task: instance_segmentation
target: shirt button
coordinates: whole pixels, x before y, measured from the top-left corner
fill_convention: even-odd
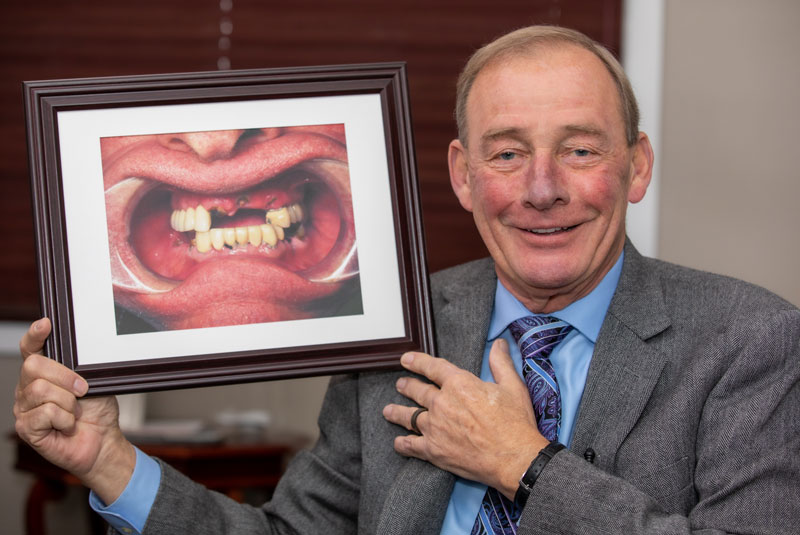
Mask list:
[[[594,462],[596,456],[596,452],[591,448],[587,448],[584,453],[584,459],[590,463]]]

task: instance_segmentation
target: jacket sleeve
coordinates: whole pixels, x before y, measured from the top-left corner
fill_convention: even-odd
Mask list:
[[[319,526],[324,526],[327,533],[354,533],[356,529],[361,462],[357,407],[357,378],[350,376],[332,377],[319,419],[320,436],[313,450],[300,452],[290,464],[271,501],[259,508],[238,503],[219,493],[209,490],[162,463],[162,480],[156,499],[145,526],[145,534],[261,534],[313,534],[321,532]]]
[[[751,332],[734,334],[730,339],[733,357],[714,382],[708,386],[706,400],[699,414],[686,414],[686,418],[698,418],[694,442],[694,466],[685,467],[693,476],[685,481],[665,476],[648,482],[649,488],[661,486],[663,494],[656,498],[640,490],[636,485],[597,468],[565,449],[553,458],[537,480],[523,514],[520,533],[531,534],[685,534],[711,535],[730,533],[785,535],[796,533],[800,520],[800,315],[797,310],[784,310],[761,322]],[[663,504],[678,502],[673,497],[678,494],[691,505],[684,511],[666,510]]]

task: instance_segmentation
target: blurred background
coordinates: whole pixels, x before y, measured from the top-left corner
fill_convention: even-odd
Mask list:
[[[800,3],[792,0],[398,0],[389,3],[376,0],[299,0],[291,3],[262,0],[96,0],[4,2],[0,6],[0,212],[0,233],[6,243],[0,258],[0,403],[0,513],[3,534],[24,533],[25,503],[35,478],[30,473],[13,469],[17,459],[11,410],[19,364],[17,341],[29,322],[39,316],[39,307],[21,81],[28,80],[406,60],[430,271],[486,255],[470,217],[457,203],[447,180],[446,147],[455,134],[452,112],[457,74],[471,52],[500,34],[531,23],[559,24],[581,30],[619,54],[633,82],[642,110],[642,129],[650,135],[656,151],[656,177],[644,202],[631,208],[628,233],[643,254],[734,276],[762,285],[800,306],[800,250],[798,246],[800,183],[794,135],[800,119],[796,88],[800,87],[800,62],[793,58],[800,47]],[[315,421],[328,378],[316,378],[148,394],[140,409],[147,419],[218,419],[219,413],[268,415],[270,434],[316,436]],[[82,533],[89,530],[83,492],[72,487],[45,507],[45,522],[51,532]]]

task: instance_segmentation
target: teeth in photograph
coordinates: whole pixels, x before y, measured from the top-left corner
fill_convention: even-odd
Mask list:
[[[275,246],[278,240],[276,233],[272,226],[268,224],[264,224],[260,226],[263,242],[267,244],[271,247]]]
[[[195,220],[194,225],[194,229],[199,232],[206,232],[210,230],[211,226],[211,216],[209,212],[201,205],[195,209],[194,216]]]
[[[175,230],[179,232],[184,232],[185,211],[181,210],[174,210],[171,219],[171,227]]]
[[[277,210],[269,210],[266,214],[266,222],[271,224],[277,227],[288,228],[291,224],[291,218],[289,211],[287,207],[282,208]]]
[[[236,242],[240,245],[246,245],[249,240],[248,231],[246,227],[235,227],[236,238]]]
[[[305,234],[305,230],[303,225],[301,224],[297,229],[295,236],[301,239],[304,238]]]
[[[236,233],[235,228],[226,228],[222,229],[223,233],[224,243],[232,248],[236,243]]]
[[[188,231],[195,230],[195,212],[194,208],[189,208],[185,210],[185,218],[183,223],[183,227],[184,231]]]
[[[261,244],[262,240],[262,233],[259,226],[248,226],[248,235],[249,243],[257,248]]]
[[[302,207],[298,204],[294,204],[290,206],[290,215],[292,215],[292,223],[302,222],[303,218],[303,214]]]
[[[212,229],[210,232],[211,244],[215,250],[220,250],[224,248],[225,242],[224,233],[223,229]]]
[[[195,238],[197,251],[205,253],[211,250],[211,240],[209,232],[196,232]]]
[[[284,240],[284,229],[280,226],[276,225],[272,225],[273,228],[276,234],[277,239],[280,240]]]

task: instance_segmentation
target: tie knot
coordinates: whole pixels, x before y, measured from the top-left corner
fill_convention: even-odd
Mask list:
[[[566,337],[572,327],[566,322],[550,316],[527,316],[514,321],[508,326],[520,349],[523,358],[533,358],[542,359],[547,358],[555,346]]]

